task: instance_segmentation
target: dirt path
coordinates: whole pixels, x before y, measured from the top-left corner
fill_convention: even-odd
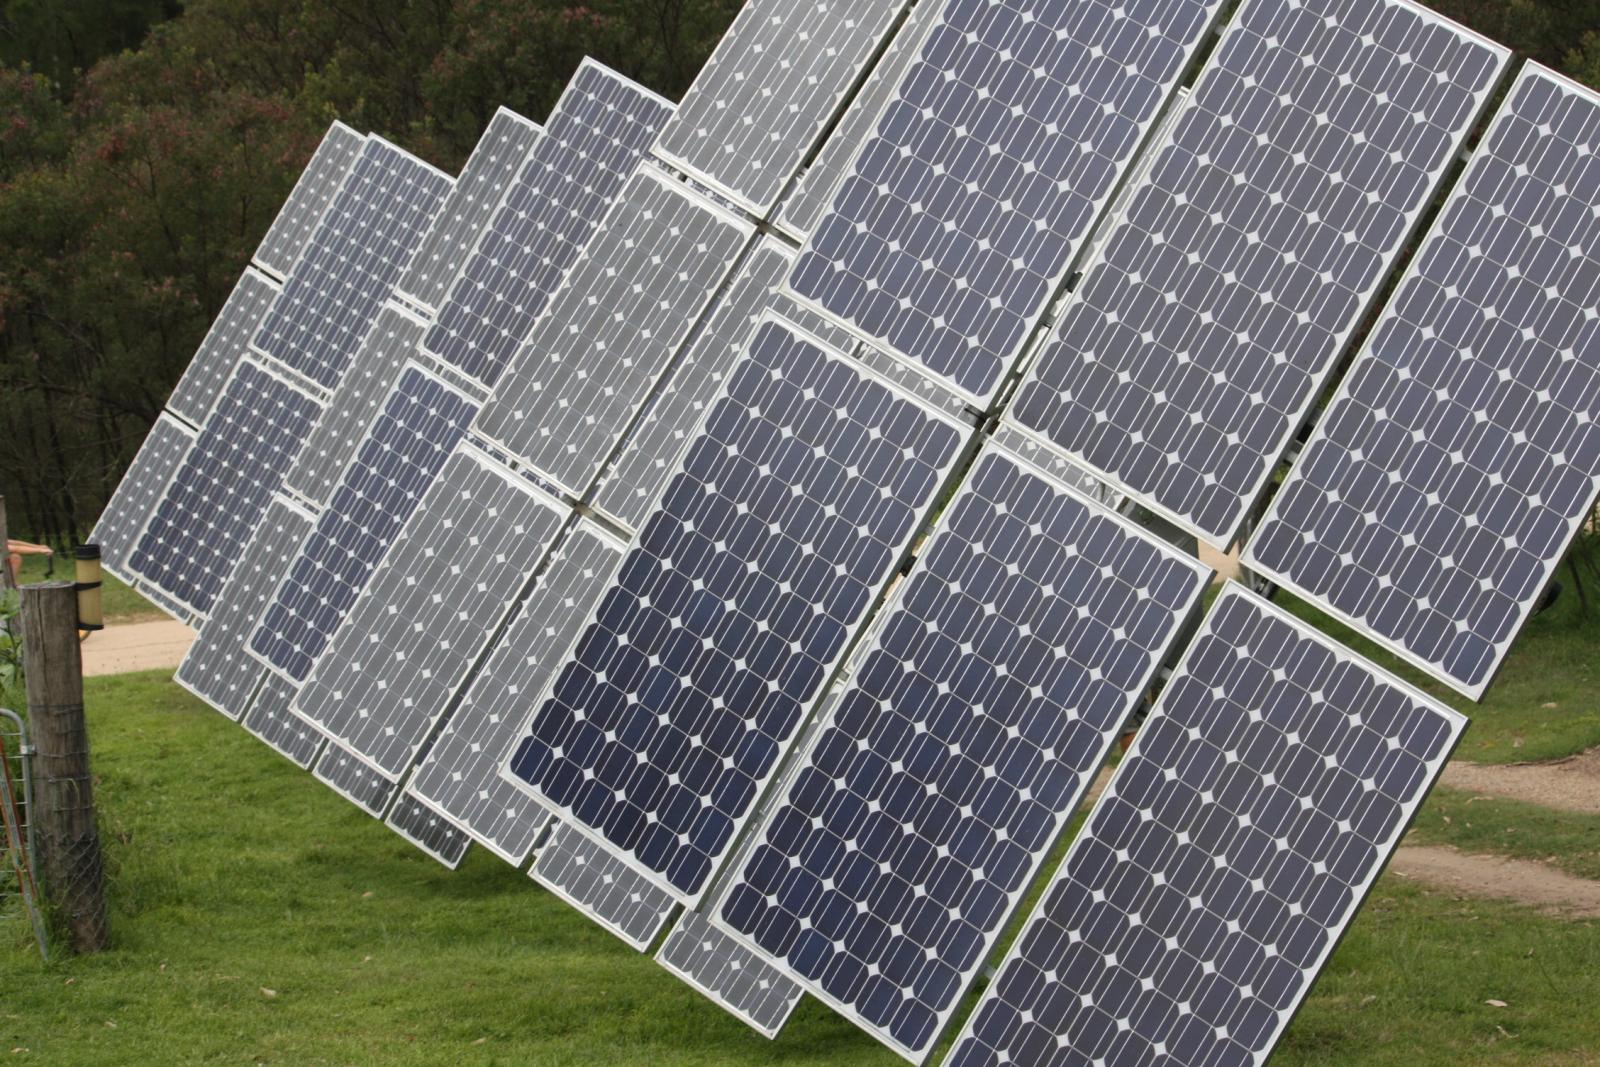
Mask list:
[[[152,621],[109,624],[105,630],[93,634],[81,644],[85,677],[147,670],[176,668],[195,636],[195,631],[183,624],[169,619]]]
[[[1540,863],[1459,852],[1449,848],[1429,846],[1401,846],[1388,867],[1388,875],[1420,881],[1438,888],[1467,895],[1507,900],[1551,913],[1576,918],[1600,918],[1600,882],[1579,878]]]
[[[1494,765],[1453,762],[1446,767],[1442,781],[1446,786],[1511,800],[1522,801],[1552,808],[1592,815],[1600,815],[1600,747],[1579,755],[1556,761],[1508,765]]]

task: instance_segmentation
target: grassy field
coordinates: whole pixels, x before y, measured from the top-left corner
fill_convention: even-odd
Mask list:
[[[128,622],[169,618],[166,614],[129,586],[110,574],[104,574],[102,591],[104,616],[109,623]],[[20,585],[48,581],[74,581],[74,561],[69,557],[57,558],[54,562],[54,574],[48,573],[51,564],[45,557],[29,556],[23,558],[19,581]]]
[[[106,955],[45,965],[27,951],[22,924],[11,923],[0,949],[0,1054],[20,1063],[543,1064],[890,1064],[902,1062],[828,1010],[808,1001],[776,1042],[765,1041],[499,861],[478,851],[455,873],[447,872],[186,694],[159,672],[89,680],[88,692],[111,890],[114,947]],[[1590,1063],[1600,1040],[1600,931],[1595,924],[1550,919],[1511,906],[1453,899],[1385,879],[1285,1039],[1280,1062],[1290,1064]]]

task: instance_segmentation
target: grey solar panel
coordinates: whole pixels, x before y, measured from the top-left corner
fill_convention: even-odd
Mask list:
[[[397,285],[397,291],[421,307],[433,312],[441,305],[528,156],[541,132],[538,125],[503,106],[497,111],[466,162],[461,173],[445,199],[434,224]]]
[[[396,792],[397,786],[378,772],[369,764],[347,749],[330,741],[312,769],[315,776],[368,814],[382,819]]]
[[[563,662],[602,593],[610,587],[624,547],[597,525],[582,519],[565,536],[533,590],[484,663],[409,782],[408,790],[514,866],[524,863],[549,820],[548,810],[498,775],[499,766],[521,729],[528,695],[540,693]]]
[[[293,710],[392,780],[403,777],[567,521],[570,509],[464,442],[451,454],[350,608],[345,620],[294,700]]]
[[[1152,1064],[1263,1064],[1393,850],[1465,727],[1465,719],[1235,585],[1224,591],[1073,845],[945,1062],[953,1067],[1091,1061]]]
[[[295,685],[262,671],[264,677],[240,722],[246,730],[302,769],[309,769],[323,750],[325,739],[320,732],[290,712],[289,705],[295,690]]]
[[[628,530],[636,530],[650,512],[658,495],[694,436],[705,411],[720,392],[727,376],[753,335],[758,320],[769,308],[843,352],[854,344],[845,332],[806,311],[776,290],[792,266],[793,253],[776,238],[764,237],[750,252],[684,356],[671,371],[633,433],[627,439],[590,499],[591,506]]]
[[[553,109],[527,161],[451,288],[424,343],[427,351],[485,385],[493,386],[611,204],[672,111],[670,103],[590,59],[584,61]]]
[[[126,582],[136,581],[129,562],[146,524],[157,505],[167,493],[170,481],[195,441],[196,431],[164,412],[158,416],[100,516],[90,536],[90,542],[101,546],[103,569]]]
[[[754,231],[753,225],[650,166],[636,171],[535,328],[474,425],[474,431],[511,453],[576,498],[585,494],[730,272]]]
[[[262,515],[219,597],[214,602],[209,616],[178,667],[174,680],[227,716],[238,721],[265,671],[261,662],[246,651],[245,642],[278,585],[287,566],[312,528],[315,519],[305,510],[281,497],[273,499]]]
[[[451,870],[457,869],[470,847],[472,839],[410,795],[401,793],[384,822],[401,836]]]
[[[629,862],[687,903],[699,897],[878,593],[891,576],[962,453],[968,428],[926,408],[855,363],[778,319],[764,323],[626,559],[565,669],[530,705],[531,718],[505,772],[584,830],[612,844]]]
[[[1245,552],[1251,567],[1293,589],[1434,676],[1473,697],[1480,697],[1600,494],[1600,189],[1600,96],[1531,63],[1520,76]]]
[[[1022,385],[1008,417],[1179,525],[1224,550],[1231,545],[1417,224],[1497,85],[1509,52],[1403,0],[1248,0],[1234,19],[1142,181]]]
[[[1074,264],[1084,242],[1222,6],[1220,0],[1099,0],[1071,5],[1042,0],[949,3],[854,161],[823,219],[814,227],[788,284],[796,294],[869,340],[940,377],[973,401],[986,406]]]
[[[811,992],[914,1062],[931,1052],[1000,935],[1201,600],[1211,569],[992,445],[985,449],[859,654],[840,698],[830,702],[707,910],[712,921],[768,955]]]
[[[267,275],[252,268],[242,274],[194,356],[167,400],[167,410],[197,426],[203,425],[239,361],[247,354],[250,342],[268,307],[280,291],[279,284]]]
[[[559,822],[541,847],[530,873],[532,877],[633,947],[644,952],[655,940],[677,907],[674,899],[597,843]]]
[[[452,181],[441,172],[380,138],[369,137],[263,322],[253,340],[254,348],[329,390],[336,387],[386,299],[433,224]]]
[[[804,994],[801,988],[758,955],[706,921],[701,914],[686,911],[679,920],[656,955],[657,962],[748,1025],[771,1038],[781,1030]]]
[[[322,409],[319,403],[252,360],[240,362],[207,423],[182,462],[144,530],[128,563],[128,569],[202,616],[208,612],[253,532],[300,444]]]
[[[742,9],[661,132],[652,151],[759,218],[767,216],[844,103],[909,0],[826,0],[797,6],[788,0],[751,0]]]
[[[290,274],[330,203],[336,195],[367,139],[342,123],[335,121],[329,128],[255,252],[253,262],[283,279]]]

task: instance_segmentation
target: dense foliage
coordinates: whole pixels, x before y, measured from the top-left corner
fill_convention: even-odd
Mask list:
[[[20,536],[67,543],[91,524],[328,122],[334,118],[389,137],[451,171],[457,168],[498,105],[541,119],[583,54],[590,54],[673,98],[679,97],[738,7],[738,0],[599,0],[583,6],[552,0],[211,0],[0,0],[0,467],[12,528]],[[1444,12],[1576,76],[1600,85],[1600,0],[1445,0]]]

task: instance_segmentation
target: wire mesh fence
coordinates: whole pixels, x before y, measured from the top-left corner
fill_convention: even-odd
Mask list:
[[[33,754],[24,720],[12,711],[0,707],[0,944],[20,943],[30,936],[36,941],[41,953],[48,954],[45,928],[40,908],[36,877],[36,828],[33,821]]]

